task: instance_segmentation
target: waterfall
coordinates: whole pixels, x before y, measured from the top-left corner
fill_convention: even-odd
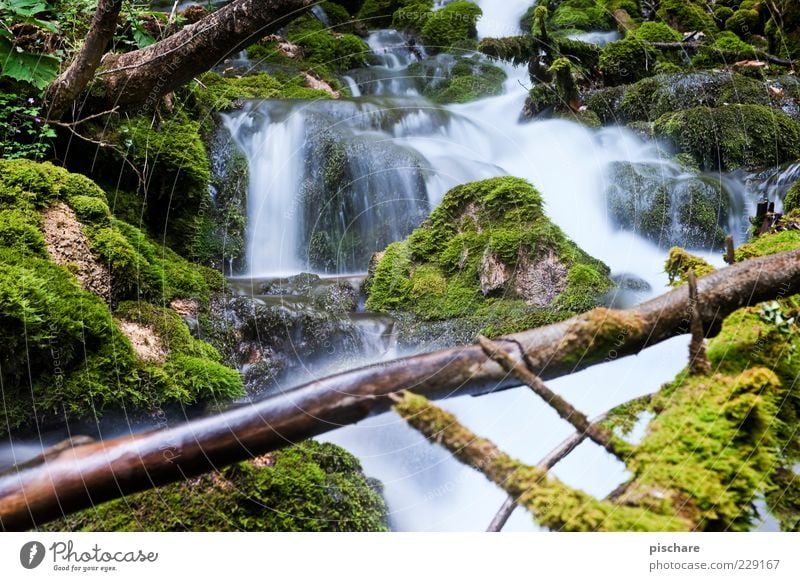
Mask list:
[[[657,295],[666,288],[664,241],[649,236],[638,227],[623,225],[611,202],[619,193],[619,169],[632,166],[640,176],[660,175],[672,204],[664,230],[673,242],[687,231],[674,209],[695,192],[726,197],[725,212],[717,212],[718,225],[743,239],[752,191],[741,175],[694,175],[678,165],[667,150],[623,127],[593,129],[562,119],[519,123],[530,82],[526,68],[502,65],[507,73],[504,94],[461,105],[438,106],[422,98],[410,68],[419,63],[448,72],[449,54],[432,58],[409,49],[408,37],[397,31],[374,31],[368,39],[376,65],[347,73],[352,98],[334,101],[253,103],[225,117],[226,125],[251,164],[249,260],[254,276],[287,271],[347,272],[366,270],[369,254],[407,235],[452,186],[503,174],[527,178],[542,194],[548,216],[580,246],[609,265],[614,273],[643,279]],[[444,451],[427,442],[392,413],[326,434],[323,439],[345,446],[359,457],[367,473],[383,480],[393,528],[404,530],[483,530],[502,502],[505,495],[478,473],[457,463]],[[514,456],[535,464],[573,430],[546,405],[521,388],[480,398],[454,398],[441,403],[479,434],[486,435]],[[637,396],[655,391],[684,367],[689,339],[677,336],[634,357],[621,358],[551,382],[549,386],[591,416]],[[552,472],[566,483],[602,498],[627,478],[624,466],[592,443],[584,443]],[[477,26],[480,37],[518,35],[520,20],[531,0],[478,0],[484,14]],[[401,355],[391,341],[391,321],[356,313],[352,320],[368,361]],[[694,251],[719,266],[713,242],[699,237]],[[536,529],[526,512],[518,509],[506,529]],[[601,45],[615,37],[604,33],[581,37]],[[633,215],[640,211],[649,193],[633,201]]]

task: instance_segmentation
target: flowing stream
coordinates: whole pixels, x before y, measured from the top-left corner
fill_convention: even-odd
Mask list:
[[[640,301],[662,292],[667,282],[663,267],[666,251],[637,233],[618,229],[609,212],[607,195],[616,186],[612,169],[621,162],[639,164],[677,184],[672,195],[679,195],[687,176],[658,145],[622,128],[590,129],[567,120],[518,121],[530,83],[525,68],[504,67],[508,76],[502,95],[463,105],[438,106],[423,98],[407,68],[420,57],[428,59],[419,46],[413,55],[403,34],[392,30],[374,31],[367,40],[378,64],[350,72],[344,79],[354,97],[340,100],[250,102],[242,110],[222,116],[233,142],[247,156],[250,172],[248,207],[248,274],[233,280],[240,292],[252,294],[267,279],[308,271],[358,284],[372,253],[408,235],[455,185],[499,175],[513,175],[529,179],[543,195],[547,214],[580,246],[609,265],[615,275],[630,275],[647,283],[632,299]],[[477,472],[458,463],[443,448],[430,444],[392,412],[320,436],[358,455],[367,474],[382,480],[394,531],[484,531],[506,495]],[[439,402],[476,433],[488,437],[508,453],[534,464],[572,433],[572,428],[526,389],[519,388],[477,398],[461,397]],[[590,417],[637,396],[652,393],[684,367],[688,350],[688,337],[676,337],[634,356],[613,360],[548,384]],[[352,337],[357,356],[338,354],[297,367],[283,387],[290,387],[333,372],[410,353],[398,351],[389,317],[363,313],[363,306],[342,325]],[[624,466],[591,442],[584,442],[552,472],[568,484],[602,498],[627,478]],[[719,176],[731,208],[726,227],[741,242],[756,194],[781,194],[798,168],[793,166],[773,176],[756,192],[739,176]],[[485,13],[478,24],[479,37],[518,34],[520,19],[531,0],[476,0]],[[25,460],[48,442],[0,449],[0,465]],[[311,308],[301,296],[258,296],[290,310]],[[537,530],[526,511],[518,508],[504,530]],[[453,57],[432,57],[436,75],[445,73]],[[604,44],[615,36],[597,33],[583,39]],[[699,251],[714,264],[723,263],[717,253]],[[608,300],[616,305],[631,301],[621,294]],[[646,417],[630,437],[641,438]],[[323,21],[323,10],[314,12]]]
[[[463,105],[438,106],[422,98],[407,67],[418,58],[408,48],[407,39],[395,30],[374,31],[367,41],[379,64],[348,73],[345,79],[354,97],[335,101],[250,103],[244,110],[227,115],[224,120],[236,143],[248,157],[251,173],[249,196],[249,261],[251,278],[307,271],[337,274],[365,271],[370,254],[407,235],[452,186],[497,175],[513,175],[529,179],[543,194],[548,215],[579,245],[608,264],[616,274],[633,274],[652,290],[638,296],[637,301],[662,292],[667,281],[662,269],[666,252],[634,232],[620,231],[609,215],[606,194],[614,185],[610,169],[620,162],[643,164],[680,181],[686,176],[657,145],[621,128],[590,129],[566,120],[518,122],[530,82],[524,67],[504,67],[508,76],[502,95]],[[320,438],[344,446],[360,458],[367,474],[383,481],[394,530],[484,530],[506,495],[477,472],[456,462],[442,449],[426,441],[391,412],[324,435]],[[441,403],[477,433],[489,437],[505,451],[535,464],[573,431],[527,389],[516,389],[478,398],[454,398]],[[654,392],[685,365],[689,338],[677,337],[635,356],[613,361],[549,383],[552,387],[591,417],[638,395]],[[552,472],[570,485],[602,497],[627,478],[624,466],[592,443],[584,443]],[[519,20],[531,0],[480,0],[484,15],[478,23],[479,37],[519,34]],[[721,176],[732,210],[726,227],[740,240],[745,237],[747,216],[753,203],[742,180]],[[504,530],[536,530],[529,513],[519,508]],[[304,369],[291,383],[296,384],[342,366],[333,359],[329,368]],[[582,39],[600,44],[616,39],[614,34],[588,34]],[[371,361],[399,356],[394,346],[365,358]],[[444,72],[450,57],[440,55],[432,61]],[[319,256],[319,240],[333,247],[328,256]],[[717,254],[705,253],[714,264],[722,263]],[[642,437],[644,421],[631,437]],[[387,331],[384,324],[374,331],[384,337]]]

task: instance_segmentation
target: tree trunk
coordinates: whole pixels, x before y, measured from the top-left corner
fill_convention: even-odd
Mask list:
[[[81,48],[73,61],[67,69],[59,75],[53,83],[48,87],[45,98],[49,118],[56,120],[60,119],[69,107],[75,103],[81,93],[92,79],[110,42],[113,38],[122,4],[122,0],[100,0],[91,22],[88,34]]]
[[[100,63],[100,69],[95,73],[96,64],[92,67],[106,29],[95,31],[95,21],[106,23],[101,10],[102,6],[118,3],[120,0],[102,0],[87,41],[75,61],[64,73],[73,82],[56,84],[49,95],[54,113],[64,112],[93,78],[85,74],[90,70],[94,74],[95,86],[77,116],[82,117],[115,107],[125,110],[137,109],[143,111],[153,108],[162,96],[182,86],[236,52],[277,30],[302,14],[311,6],[311,0],[236,0],[163,40],[142,49],[122,54],[106,54]],[[88,43],[93,34],[97,37],[97,42]]]
[[[0,477],[0,530],[24,529],[107,500],[209,471],[274,450],[390,409],[390,395],[406,389],[434,399],[466,394],[483,394],[519,385],[520,381],[513,378],[478,345],[436,352],[361,368],[316,381],[276,397],[171,428],[70,448],[35,467],[11,470]],[[635,352],[674,336],[686,333],[691,319],[688,288],[684,286],[628,310],[597,309],[562,322],[505,337],[502,343],[508,355],[544,380],[557,377]],[[698,315],[709,335],[717,332],[724,318],[741,307],[800,292],[800,249],[741,262],[698,279],[698,291],[704,296]]]

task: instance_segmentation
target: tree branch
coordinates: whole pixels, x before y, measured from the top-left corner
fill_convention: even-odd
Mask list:
[[[480,346],[468,346],[426,354],[362,368],[318,380],[278,396],[174,427],[67,449],[41,466],[0,476],[0,528],[8,530],[28,528],[100,502],[195,475],[274,450],[387,410],[392,405],[387,395],[407,389],[434,398],[487,393],[519,385],[498,363],[488,358]],[[508,354],[542,379],[556,378],[607,360],[633,353],[687,331],[688,289],[684,286],[628,310],[597,309],[562,322],[509,336],[520,347]],[[745,261],[711,273],[697,281],[703,299],[698,315],[708,333],[716,333],[725,317],[741,307],[800,292],[800,249]]]

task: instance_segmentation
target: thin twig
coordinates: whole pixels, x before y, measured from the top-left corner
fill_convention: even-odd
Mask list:
[[[591,423],[585,414],[576,409],[568,402],[547,387],[541,379],[530,371],[522,364],[513,359],[499,344],[480,335],[477,340],[486,355],[497,362],[506,371],[514,375],[531,389],[558,413],[560,417],[574,426],[578,432],[586,434],[590,439],[607,450],[611,454],[624,461],[629,452],[628,450],[620,449],[620,442],[616,441],[608,430]]]
[[[43,122],[54,125],[61,127],[75,127],[86,122],[96,118],[112,114],[116,112],[120,108],[116,106],[112,108],[112,109],[94,114],[91,115],[72,122],[66,122],[54,120],[46,119]]]

